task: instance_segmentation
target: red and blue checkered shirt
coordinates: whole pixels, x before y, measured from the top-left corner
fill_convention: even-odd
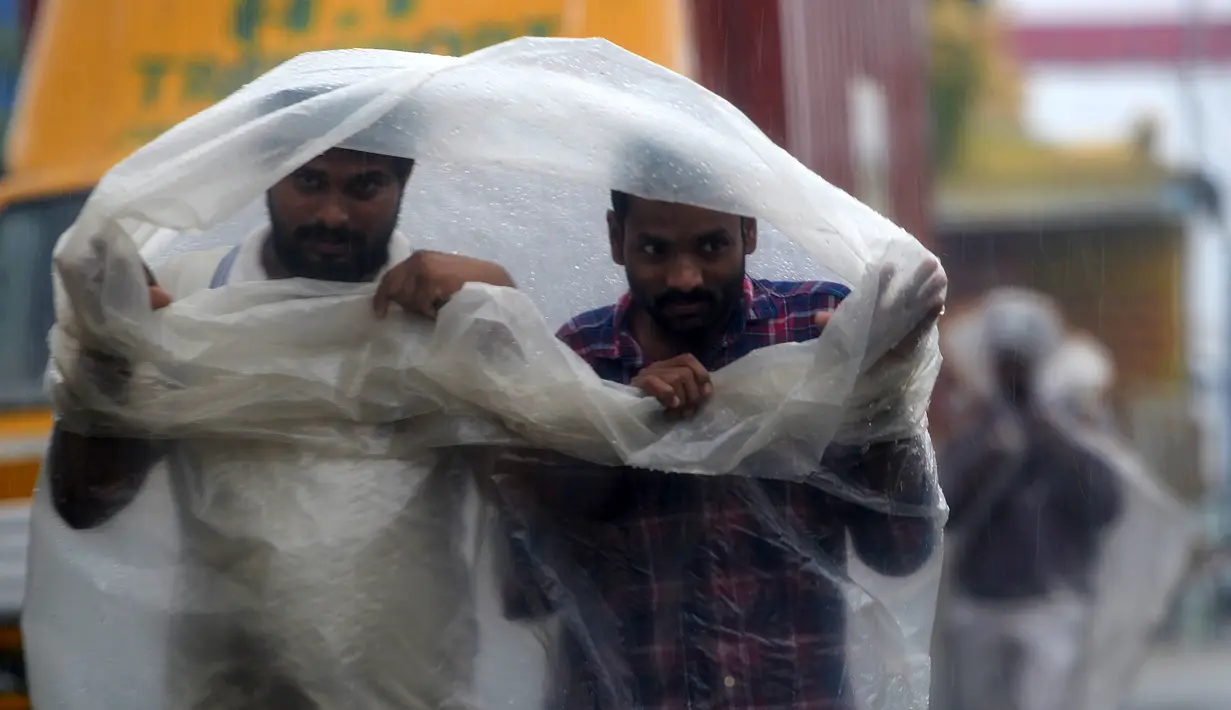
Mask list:
[[[930,557],[935,540],[932,520],[880,513],[838,498],[806,483],[741,478],[674,475],[625,469],[603,471],[612,484],[599,506],[586,510],[568,503],[586,497],[580,463],[553,477],[540,463],[526,462],[520,472],[541,495],[554,485],[563,504],[512,534],[517,575],[533,577],[511,587],[511,616],[562,609],[566,630],[551,707],[570,710],[724,708],[751,710],[843,710],[856,707],[847,676],[844,601],[826,574],[844,574],[848,534],[864,562],[885,574],[910,574]],[[745,304],[712,352],[694,355],[712,372],[761,347],[818,338],[815,314],[837,308],[849,289],[824,282],[790,283],[748,279],[745,283]],[[890,498],[917,505],[930,498],[931,448],[924,439],[827,454],[822,466],[860,478],[864,487],[883,488]],[[627,384],[647,364],[626,323],[631,300],[626,295],[618,304],[581,314],[558,333],[604,379]],[[504,470],[518,473],[516,462]]]

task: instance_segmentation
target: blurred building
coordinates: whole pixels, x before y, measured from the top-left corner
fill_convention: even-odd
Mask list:
[[[932,186],[928,167],[927,14],[923,5],[911,0],[860,0],[856,2],[819,2],[812,0],[692,0],[692,32],[696,41],[696,79],[740,108],[769,136],[820,175],[886,214],[927,244],[929,239]]]
[[[1028,70],[1015,57],[1012,29],[994,7],[968,0],[935,0],[933,89],[940,173],[934,218],[937,247],[952,278],[951,301],[956,308],[996,285],[1015,284],[1038,289],[1058,299],[1071,323],[1096,335],[1113,351],[1121,375],[1116,395],[1121,420],[1155,468],[1166,473],[1167,483],[1190,499],[1196,498],[1214,475],[1210,457],[1204,453],[1192,385],[1195,374],[1190,344],[1201,323],[1193,311],[1188,286],[1195,271],[1192,249],[1211,191],[1201,173],[1177,168],[1157,159],[1157,130],[1149,124],[1136,125],[1134,131],[1066,145],[1033,136],[1024,120],[1031,100]]]
[[[1048,142],[1071,143],[1128,136],[1144,120],[1154,127],[1150,148],[1156,160],[1176,170],[1209,177],[1199,198],[1210,211],[1195,215],[1187,248],[1185,315],[1193,321],[1183,345],[1192,376],[1194,397],[1213,442],[1205,457],[1220,483],[1230,476],[1231,380],[1228,376],[1228,304],[1231,300],[1228,251],[1228,208],[1221,198],[1231,186],[1231,125],[1224,116],[1231,103],[1231,0],[1140,0],[1131,4],[1094,0],[1067,6],[1054,0],[1005,0],[1005,13],[1012,21],[1011,45],[1022,66],[1025,92],[1025,125],[1030,134]],[[1220,537],[1227,537],[1231,511],[1225,488],[1213,524]]]
[[[1230,456],[1227,304],[1231,299],[1224,193],[1231,181],[1231,126],[1220,114],[1231,102],[1231,0],[1085,0],[1075,3],[1068,0],[934,0],[933,94],[940,173],[935,214],[936,245],[952,278],[951,300],[956,308],[994,285],[1018,283],[1055,296],[1072,323],[1095,334],[1111,348],[1121,375],[1115,396],[1121,423],[1163,482],[1180,496],[1207,509],[1211,549],[1228,536],[1231,502],[1225,499]],[[1206,635],[1222,589],[1231,590],[1231,574],[1212,573],[1192,587],[1185,613],[1189,638]]]

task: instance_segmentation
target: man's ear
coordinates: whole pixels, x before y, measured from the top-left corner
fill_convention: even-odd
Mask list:
[[[750,255],[754,253],[757,247],[758,236],[757,227],[757,220],[753,218],[741,218],[741,228],[745,255]]]
[[[625,266],[624,251],[624,227],[613,210],[608,210],[607,215],[607,222],[611,252],[613,262],[620,266]]]

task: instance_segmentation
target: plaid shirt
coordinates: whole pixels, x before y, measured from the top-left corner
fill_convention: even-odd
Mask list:
[[[595,485],[581,471],[587,465],[569,462],[557,477],[543,461],[522,461],[522,473],[538,477],[531,486],[541,494],[553,486],[563,504],[515,534],[514,559],[535,578],[510,599],[528,616],[530,607],[568,609],[564,649],[553,708],[678,710],[689,708],[731,708],[751,710],[838,710],[856,706],[845,672],[844,601],[816,564],[836,564],[838,573],[844,572],[848,531],[862,560],[886,574],[907,574],[929,559],[934,541],[931,520],[878,514],[797,482],[675,475],[624,469],[599,473],[612,483],[599,506],[579,514],[580,502]],[[815,314],[837,307],[849,290],[832,283],[791,283],[745,280],[745,305],[714,350],[697,357],[713,371],[761,347],[816,338]],[[618,304],[579,315],[558,334],[605,379],[626,384],[646,365],[642,353],[626,326],[630,299],[626,295]],[[918,483],[931,460],[929,447],[891,444],[891,480],[882,482],[913,499],[929,495]],[[855,474],[877,452],[865,450],[827,455],[824,465]]]

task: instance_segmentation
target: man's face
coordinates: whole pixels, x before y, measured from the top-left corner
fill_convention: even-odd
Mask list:
[[[404,186],[394,169],[395,161],[389,157],[335,148],[312,160],[272,187],[266,195],[272,228],[271,241],[274,257],[287,276],[353,283],[372,279],[388,261],[390,239],[396,225]]]
[[[608,217],[613,259],[626,270],[630,291],[637,305],[648,313],[667,335],[700,343],[719,334],[736,308],[742,305],[746,256],[755,250],[757,237],[755,220],[692,206],[630,197],[629,209],[622,223],[613,212]]]

